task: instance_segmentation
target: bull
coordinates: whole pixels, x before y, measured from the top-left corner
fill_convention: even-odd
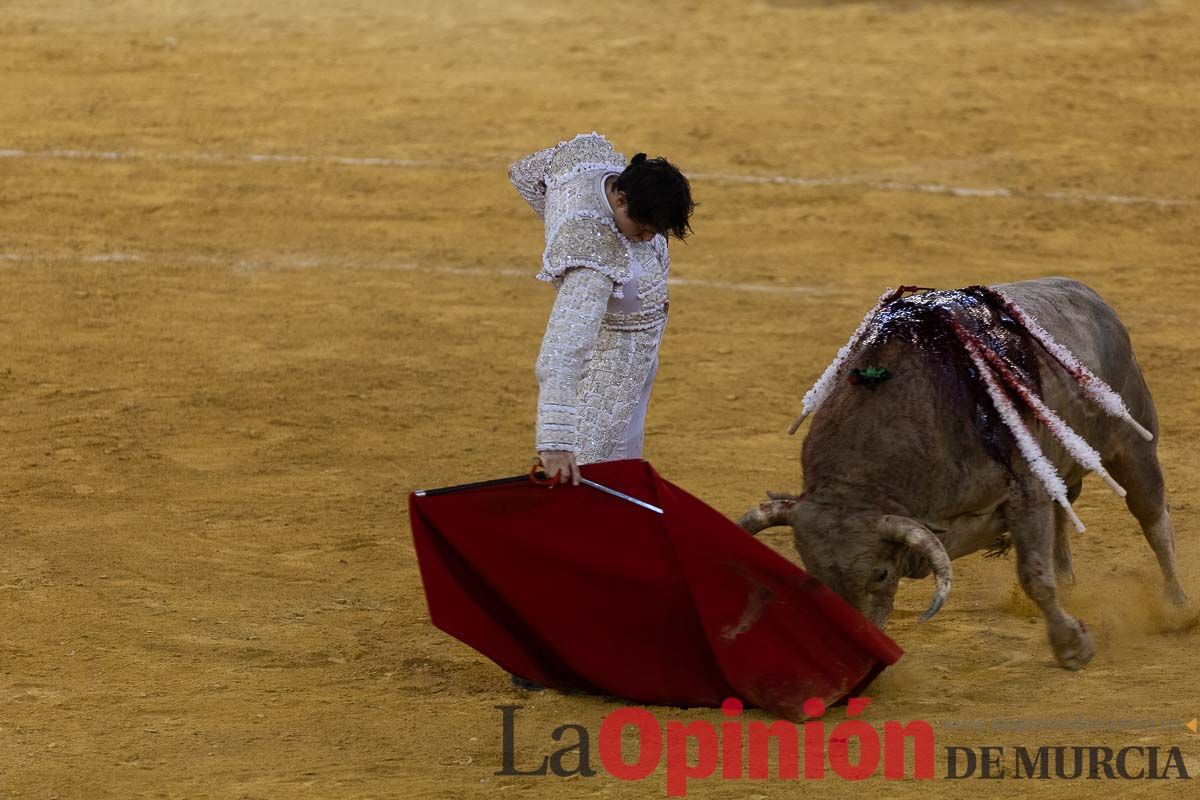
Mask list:
[[[1044,616],[1053,655],[1061,666],[1076,671],[1094,657],[1094,641],[1083,623],[1065,611],[1059,600],[1059,584],[1074,582],[1068,529],[1079,520],[1071,509],[1088,471],[1099,472],[1124,498],[1157,559],[1169,601],[1183,608],[1190,602],[1177,576],[1173,529],[1156,451],[1158,423],[1155,407],[1121,320],[1093,289],[1068,278],[1051,278],[961,290],[885,296],[808,397],[824,392],[802,447],[803,494],[775,494],[742,517],[739,525],[753,534],[775,525],[790,525],[804,567],[881,627],[886,626],[900,579],[935,576],[934,597],[921,622],[938,613],[952,588],[952,560],[1002,543],[1013,546],[1020,585]]]

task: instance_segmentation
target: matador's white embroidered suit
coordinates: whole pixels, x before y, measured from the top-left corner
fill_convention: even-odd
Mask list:
[[[604,137],[592,132],[532,154],[511,165],[509,180],[545,223],[546,245],[538,278],[559,288],[535,368],[539,386],[536,434],[536,450],[573,451],[579,464],[641,456],[648,399],[658,364],[658,351],[667,316],[669,260],[666,237],[659,235],[646,242],[631,241],[618,231],[605,191],[605,179],[624,170],[627,162]]]

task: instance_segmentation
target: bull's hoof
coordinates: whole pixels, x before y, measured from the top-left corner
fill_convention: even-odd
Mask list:
[[[519,676],[515,674],[510,673],[511,685],[515,688],[531,692],[542,691],[546,688],[542,685]]]
[[[1173,587],[1168,587],[1166,591],[1166,599],[1169,603],[1163,607],[1163,632],[1176,632],[1193,629],[1200,626],[1200,609],[1193,605],[1182,588],[1177,585]]]
[[[1168,601],[1174,606],[1178,608],[1185,609],[1191,607],[1191,602],[1188,596],[1182,587],[1177,583],[1167,584],[1165,588],[1165,594]]]
[[[1078,619],[1072,621],[1050,631],[1050,639],[1054,655],[1060,666],[1073,671],[1081,669],[1089,663],[1094,656],[1094,645],[1092,636]]]

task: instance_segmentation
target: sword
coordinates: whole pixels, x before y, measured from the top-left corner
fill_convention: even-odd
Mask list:
[[[472,489],[519,482],[525,480],[530,480],[536,484],[553,486],[554,482],[542,473],[540,480],[537,476],[540,471],[539,465],[535,464],[528,475],[516,476],[434,489],[414,491],[414,495],[420,497],[431,496]],[[664,514],[664,509],[581,476],[581,483],[597,490],[639,506],[659,514]]]
[[[649,503],[585,478],[580,478],[581,483],[613,496],[622,499],[659,514],[664,514],[662,509]]]
[[[649,503],[581,476],[580,483],[591,487],[605,493],[660,514],[664,513],[662,509]],[[545,473],[543,466],[538,458],[535,459],[529,474],[530,480],[536,484],[553,488],[557,481]]]

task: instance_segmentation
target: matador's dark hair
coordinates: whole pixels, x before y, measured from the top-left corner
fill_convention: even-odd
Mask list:
[[[615,189],[625,193],[630,217],[641,224],[648,225],[664,235],[673,235],[682,242],[691,231],[689,219],[696,205],[692,200],[689,181],[677,167],[661,157],[650,159],[643,153],[637,153],[616,180]]]

